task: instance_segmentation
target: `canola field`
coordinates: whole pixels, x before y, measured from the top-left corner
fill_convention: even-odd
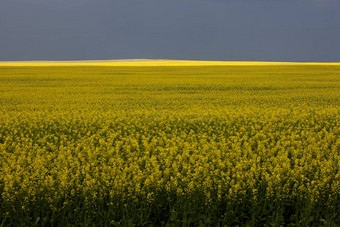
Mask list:
[[[20,66],[0,65],[0,226],[58,226],[62,225],[97,226],[277,226],[340,226],[340,64],[234,65],[204,66],[85,66]]]

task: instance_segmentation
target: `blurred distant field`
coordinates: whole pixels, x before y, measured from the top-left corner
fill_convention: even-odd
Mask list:
[[[212,225],[216,224],[254,226],[311,226],[335,226],[340,224],[340,66],[336,65],[295,65],[204,66],[154,66],[150,67],[140,66],[43,66],[28,67],[0,66],[0,224],[5,225],[108,225],[119,226],[174,225]]]

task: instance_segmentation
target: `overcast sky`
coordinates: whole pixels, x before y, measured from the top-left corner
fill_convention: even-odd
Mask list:
[[[340,61],[340,0],[0,0],[0,60],[79,60],[143,58],[162,59],[225,60],[292,61]]]

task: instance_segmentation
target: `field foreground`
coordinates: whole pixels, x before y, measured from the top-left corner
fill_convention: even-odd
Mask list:
[[[100,225],[210,225],[221,223],[228,225],[271,226],[287,225],[298,226],[335,226],[340,224],[340,64],[315,64],[187,66],[95,66],[16,66],[3,64],[0,68],[0,225]]]

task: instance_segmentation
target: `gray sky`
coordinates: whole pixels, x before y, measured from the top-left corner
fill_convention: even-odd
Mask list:
[[[340,61],[340,0],[0,0],[0,60],[80,60],[140,58],[167,59],[220,60],[295,61]]]

